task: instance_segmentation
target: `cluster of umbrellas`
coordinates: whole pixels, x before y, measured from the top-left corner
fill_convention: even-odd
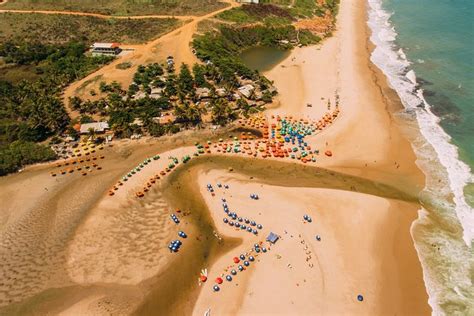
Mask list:
[[[87,158],[74,160],[70,161],[66,161],[62,163],[57,164],[56,167],[60,168],[64,166],[69,168],[65,169],[61,169],[58,173],[52,172],[49,174],[53,177],[56,177],[58,175],[62,175],[73,174],[75,171],[80,172],[84,177],[88,172],[92,172],[94,170],[100,170],[103,168],[95,162],[98,158],[99,157],[93,156]],[[80,165],[85,162],[93,162],[90,164]],[[103,159],[106,157],[101,155],[99,158]]]
[[[180,240],[174,240],[168,245],[168,249],[169,248],[171,252],[178,252],[180,247],[181,247],[182,243]]]
[[[82,143],[80,148],[74,149],[71,158],[78,157],[75,159],[69,159],[55,165],[58,168],[66,167],[66,169],[62,169],[58,172],[52,172],[50,173],[52,177],[56,177],[58,175],[62,175],[73,174],[75,171],[80,172],[84,176],[91,172],[95,169],[100,170],[103,168],[94,162],[99,159],[103,159],[106,157],[102,155],[98,156],[92,154],[96,153],[96,148],[103,151],[103,146],[101,145],[96,147],[96,145],[89,141],[88,142]],[[93,162],[90,164],[80,165],[87,162]]]
[[[91,154],[96,152],[96,148],[100,150],[103,150],[103,146],[102,145],[96,146],[93,142],[89,141],[81,143],[81,144],[80,148],[75,148],[72,153],[71,156],[72,157],[80,157],[84,155],[87,156]]]
[[[225,274],[225,279],[226,281],[231,282],[233,279],[237,274],[237,270],[242,273],[246,268],[250,266],[251,262],[255,262],[255,257],[251,255],[247,256],[243,254],[242,253],[239,257],[235,257],[233,258],[233,262],[236,266],[237,264],[237,269],[232,268],[230,271],[226,276]],[[217,277],[215,280],[215,284],[212,289],[216,292],[220,291],[220,286],[224,281],[223,277]],[[201,280],[202,282],[202,278],[201,276]]]
[[[141,191],[136,191],[135,195],[140,198],[143,197],[146,192],[148,192],[152,185],[163,176],[165,176],[174,169],[177,164],[179,164],[179,159],[175,157],[168,157],[171,161],[165,169],[148,180]],[[121,180],[109,191],[109,195],[114,195],[114,191],[119,190],[117,185],[122,186],[124,181],[125,182],[131,178],[138,173],[148,165],[154,160],[155,161],[160,159],[160,155],[154,155],[154,156],[147,158],[141,163],[134,168],[130,170],[127,174],[123,176]],[[187,163],[191,159],[191,155],[184,155],[181,159],[182,163]]]
[[[308,215],[306,213],[303,217],[304,220],[310,223],[312,222],[312,218]]]
[[[174,224],[179,224],[180,222],[178,218],[175,214],[172,214],[170,215],[171,219],[176,223]]]
[[[256,194],[250,194],[250,198],[256,200],[260,199],[258,198],[260,197]]]
[[[258,230],[260,230],[264,227],[260,224],[257,224],[254,220],[246,218],[239,217],[236,212],[231,212],[229,209],[225,199],[222,199],[222,204],[224,212],[226,213],[229,218],[224,217],[223,222],[228,225],[234,227],[239,228],[255,235],[258,235]]]

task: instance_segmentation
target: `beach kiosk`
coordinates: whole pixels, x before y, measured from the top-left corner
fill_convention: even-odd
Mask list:
[[[278,239],[279,239],[278,235],[274,234],[276,233],[270,232],[271,233],[267,236],[266,240],[271,243],[274,244],[275,244]]]

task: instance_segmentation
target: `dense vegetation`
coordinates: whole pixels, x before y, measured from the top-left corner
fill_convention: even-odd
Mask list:
[[[159,18],[141,19],[107,19],[85,16],[38,14],[0,13],[0,42],[21,40],[25,42],[40,42],[44,44],[64,44],[72,41],[81,42],[88,44],[95,42],[117,42],[131,44],[141,43],[149,41],[159,36],[180,25],[180,20],[169,18],[157,19]]]
[[[226,68],[226,64],[220,67],[210,63],[204,65],[194,64],[192,68],[185,64],[180,65],[180,70],[176,73],[172,62],[165,67],[157,63],[144,66],[139,66],[134,76],[134,82],[125,91],[116,81],[109,84],[103,82],[99,85],[102,92],[108,96],[95,101],[84,101],[76,97],[70,99],[70,104],[72,108],[80,113],[82,119],[95,115],[99,115],[104,119],[108,119],[109,124],[117,137],[129,137],[133,134],[142,134],[146,133],[152,136],[160,136],[166,133],[176,133],[183,127],[187,128],[202,125],[204,115],[210,116],[210,122],[220,125],[224,125],[236,119],[241,115],[246,116],[263,108],[251,104],[244,98],[235,98],[235,90],[240,84],[240,80],[248,80],[258,85],[254,91],[264,91],[271,86],[267,79],[241,65],[242,70]],[[271,102],[272,96],[270,92],[265,92],[259,98],[260,102]],[[163,113],[172,114],[174,119],[170,122],[160,122],[160,117]],[[256,98],[256,96],[249,96],[250,100]]]
[[[90,12],[111,15],[147,15],[158,14],[181,15],[200,15],[214,11],[225,6],[225,4],[217,0],[126,0],[82,0],[78,1],[64,0],[9,0],[6,4],[2,5],[2,9],[42,10],[63,10],[73,11]]]
[[[305,19],[315,17],[321,17],[328,13],[335,17],[338,9],[339,0],[327,0],[319,4],[319,2],[314,0],[295,0],[292,6],[284,1],[268,0],[259,4],[244,5],[240,7],[228,10],[218,15],[220,19],[241,24],[252,24],[277,25],[289,25],[296,20],[301,19]]]
[[[42,145],[31,142],[20,141],[16,141],[10,144],[0,145],[0,176],[16,171],[25,165],[33,163],[48,161],[56,158],[56,155],[52,149],[47,146]]]
[[[206,60],[210,59],[215,63],[227,62],[231,61],[236,64],[240,64],[238,56],[241,52],[247,48],[260,45],[273,47],[290,48],[296,43],[305,45],[318,42],[321,39],[307,31],[302,31],[298,32],[293,26],[271,27],[260,25],[248,27],[221,26],[219,33],[215,32],[210,32],[202,36],[196,38],[193,42],[193,46],[197,52],[197,56],[201,59]]]
[[[66,129],[69,123],[69,118],[60,97],[61,90],[68,84],[86,75],[98,67],[110,61],[110,57],[93,58],[84,56],[86,48],[83,44],[73,43],[63,46],[53,46],[40,44],[8,42],[0,45],[0,56],[9,63],[34,67],[39,79],[30,81],[25,81],[15,84],[0,79],[0,149],[2,157],[2,164],[0,174],[14,170],[26,162],[42,161],[51,157],[42,147],[35,147],[29,142],[41,142],[53,135],[60,133]],[[10,159],[10,153],[19,148],[23,151],[21,160]],[[11,147],[12,143],[21,144],[21,147]],[[27,148],[32,148],[30,157],[27,150],[21,148]]]

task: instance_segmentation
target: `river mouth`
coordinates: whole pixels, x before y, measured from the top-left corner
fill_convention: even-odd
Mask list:
[[[244,50],[239,56],[242,60],[245,65],[250,68],[262,72],[268,71],[270,70],[289,56],[291,52],[290,50],[285,50],[273,47],[263,46],[257,46]]]
[[[257,160],[239,157],[211,155],[195,158],[186,164],[180,165],[162,184],[161,190],[172,209],[179,209],[188,211],[191,215],[185,220],[190,224],[187,230],[192,236],[199,235],[199,240],[187,240],[189,251],[183,252],[159,275],[147,281],[149,290],[144,300],[135,311],[133,315],[154,315],[158,309],[162,315],[175,314],[191,314],[201,289],[196,281],[199,275],[200,269],[209,267],[223,254],[241,244],[241,239],[225,237],[220,241],[215,238],[213,233],[217,231],[212,218],[198,187],[197,179],[200,172],[207,172],[211,170],[226,170],[233,173],[240,174],[262,183],[276,186],[325,188],[369,194],[381,197],[414,203],[418,203],[417,195],[390,185],[317,167],[279,161]]]

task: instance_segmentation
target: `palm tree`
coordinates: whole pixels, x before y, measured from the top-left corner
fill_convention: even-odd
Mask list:
[[[91,127],[91,128],[88,129],[88,134],[92,142],[93,140],[94,142],[96,135],[95,129]]]

